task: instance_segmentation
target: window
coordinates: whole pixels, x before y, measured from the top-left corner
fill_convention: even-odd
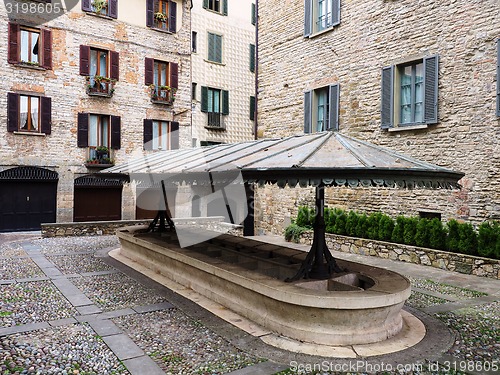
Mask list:
[[[227,15],[228,13],[228,0],[203,0],[203,8],[223,15]]]
[[[192,32],[192,37],[191,41],[192,45],[192,52],[195,53],[197,52],[197,32],[193,31]]]
[[[118,9],[117,4],[117,0],[82,0],[82,10],[88,12],[92,12],[99,15],[107,16],[111,18],[117,18],[117,13]]]
[[[256,57],[255,55],[256,51],[255,46],[254,44],[250,44],[249,48],[250,58],[250,70],[251,72],[255,72],[255,63]]]
[[[12,64],[22,64],[30,66],[38,66],[47,69],[52,69],[52,54],[51,49],[52,39],[51,30],[26,27],[13,23],[9,23],[8,36],[9,41],[8,56],[8,62]]]
[[[144,150],[164,150],[179,149],[179,122],[169,122],[167,121],[144,119],[144,132],[143,134]]]
[[[251,23],[252,25],[256,25],[256,20],[257,16],[256,11],[256,5],[257,4],[253,3],[251,5]]]
[[[8,111],[7,130],[10,132],[25,132],[51,134],[51,98],[39,96],[13,93],[8,93],[7,103]]]
[[[250,96],[250,101],[249,116],[250,120],[254,121],[255,119],[256,103],[255,96]]]
[[[208,127],[219,128],[223,129],[224,127],[223,119],[221,115],[229,115],[229,95],[228,91],[212,88],[206,87],[202,87],[201,90],[202,95],[201,100],[201,111],[208,113],[208,120],[207,125]]]
[[[332,130],[338,130],[339,102],[339,84],[329,86],[306,92],[304,98],[304,133],[311,133]]]
[[[100,145],[109,149],[120,149],[121,145],[121,118],[118,116],[113,116],[100,114],[78,113],[77,140],[78,147],[89,147],[89,159],[98,159],[97,149]]]
[[[107,96],[111,96],[114,90],[114,84],[119,78],[119,53],[117,52],[104,50],[81,45],[80,48],[80,74],[86,76],[87,76],[87,92],[91,95],[98,94],[96,95],[102,94]]]
[[[192,100],[196,100],[197,94],[196,96],[197,84],[198,83],[192,82],[192,94],[191,96]]]
[[[392,128],[396,125],[402,127],[406,126],[435,124],[438,120],[438,97],[437,93],[438,85],[438,56],[434,55],[418,60],[390,66],[382,69],[382,90],[381,123],[382,128],[387,129]]]
[[[175,1],[167,0],[147,0],[146,9],[146,16],[147,26],[155,29],[167,31],[172,33],[176,33],[177,4]]]
[[[304,36],[308,36],[310,35],[340,24],[340,0],[305,0],[305,19]]]
[[[151,100],[156,103],[171,104],[173,103],[178,87],[178,64],[164,61],[156,60],[149,58],[145,58],[145,84],[151,87]]]
[[[222,36],[220,35],[214,34],[209,32],[208,35],[208,55],[207,60],[213,62],[222,63]]]

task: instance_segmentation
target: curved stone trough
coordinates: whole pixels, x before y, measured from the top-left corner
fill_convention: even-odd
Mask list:
[[[404,277],[396,273],[375,267],[339,260],[339,266],[349,271],[327,280],[302,280],[292,283],[282,281],[295,273],[306,254],[302,251],[265,243],[251,239],[226,235],[222,235],[209,241],[187,248],[180,248],[174,233],[146,234],[143,227],[133,226],[117,231],[121,246],[120,255],[199,293],[276,333],[295,340],[322,345],[338,346],[381,342],[398,334],[404,326],[401,311],[405,301],[410,295],[410,282]]]

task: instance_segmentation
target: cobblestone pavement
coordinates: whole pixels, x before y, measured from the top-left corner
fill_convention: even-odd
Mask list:
[[[82,237],[40,239],[40,232],[0,234],[0,374],[129,374],[134,375],[177,374],[230,374],[234,375],[309,374],[340,374],[338,366],[353,365],[352,361],[294,354],[265,345],[259,338],[248,335],[189,301],[109,258],[106,253],[119,245],[116,236]],[[500,281],[457,274],[423,267],[384,260],[338,253],[334,256],[393,269],[408,276],[412,280],[413,292],[407,303],[408,308],[426,324],[429,336],[425,342],[405,351],[380,357],[354,360],[380,373],[423,374],[500,373],[492,371],[500,356]],[[279,238],[268,236],[266,240],[277,243]],[[398,364],[408,366],[399,371],[395,369]]]

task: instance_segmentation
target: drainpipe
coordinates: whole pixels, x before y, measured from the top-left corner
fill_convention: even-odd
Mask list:
[[[254,125],[254,139],[257,140],[258,138],[258,87],[259,57],[259,52],[258,33],[259,17],[258,4],[258,0],[255,0],[255,40],[256,51],[255,54],[255,92]]]

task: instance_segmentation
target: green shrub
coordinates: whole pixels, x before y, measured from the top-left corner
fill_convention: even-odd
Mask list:
[[[369,239],[378,240],[379,238],[379,225],[382,215],[380,212],[376,212],[369,215],[367,221],[367,235]]]
[[[448,234],[446,240],[446,249],[453,252],[458,250],[459,236],[459,224],[457,220],[452,219],[447,222]]]
[[[500,236],[499,234],[499,239],[497,240],[494,256],[495,257],[498,259],[500,259]]]
[[[356,228],[358,223],[359,215],[354,211],[350,211],[348,215],[347,214],[346,227],[346,235],[351,236],[356,236]]]
[[[447,234],[445,229],[441,220],[437,218],[433,218],[430,222],[428,227],[429,233],[429,246],[430,248],[442,250],[445,249],[446,243],[446,238]]]
[[[459,227],[459,237],[458,248],[457,250],[461,253],[473,255],[477,255],[477,249],[478,243],[477,234],[473,226],[469,223],[460,223],[458,229]]]
[[[355,233],[357,237],[362,238],[368,238],[367,232],[368,230],[368,218],[366,214],[362,214],[358,216],[358,218]]]
[[[420,247],[429,247],[430,238],[429,237],[430,235],[429,230],[430,225],[430,221],[429,219],[421,218],[418,222],[416,227],[415,240],[415,244]]]
[[[478,233],[478,255],[486,257],[495,257],[500,258],[496,254],[497,250],[500,246],[500,226],[498,223],[484,222],[479,226]]]
[[[325,218],[326,232],[329,233],[334,233],[334,229],[336,218],[336,214],[334,209],[326,208],[325,209],[325,215],[324,213]]]
[[[333,231],[335,234],[344,235],[346,234],[346,229],[347,215],[345,211],[339,209],[335,209],[334,211],[335,219],[335,223],[333,227]]]
[[[298,243],[302,234],[308,229],[303,227],[296,225],[298,224],[291,223],[285,230],[285,239],[286,241]]]
[[[415,238],[417,227],[419,220],[418,218],[410,217],[406,218],[405,217],[403,236],[404,243],[408,245],[415,245]]]
[[[385,241],[390,241],[395,225],[393,219],[387,215],[383,214],[382,215],[379,222],[379,232],[378,236],[380,240]]]
[[[310,208],[306,206],[301,206],[298,210],[297,218],[295,222],[297,226],[305,228],[312,229],[314,223],[316,212],[315,213],[315,208]]]
[[[406,219],[404,216],[398,216],[396,219],[396,223],[393,230],[391,237],[391,241],[395,243],[398,243],[403,244],[404,242],[404,227]]]

